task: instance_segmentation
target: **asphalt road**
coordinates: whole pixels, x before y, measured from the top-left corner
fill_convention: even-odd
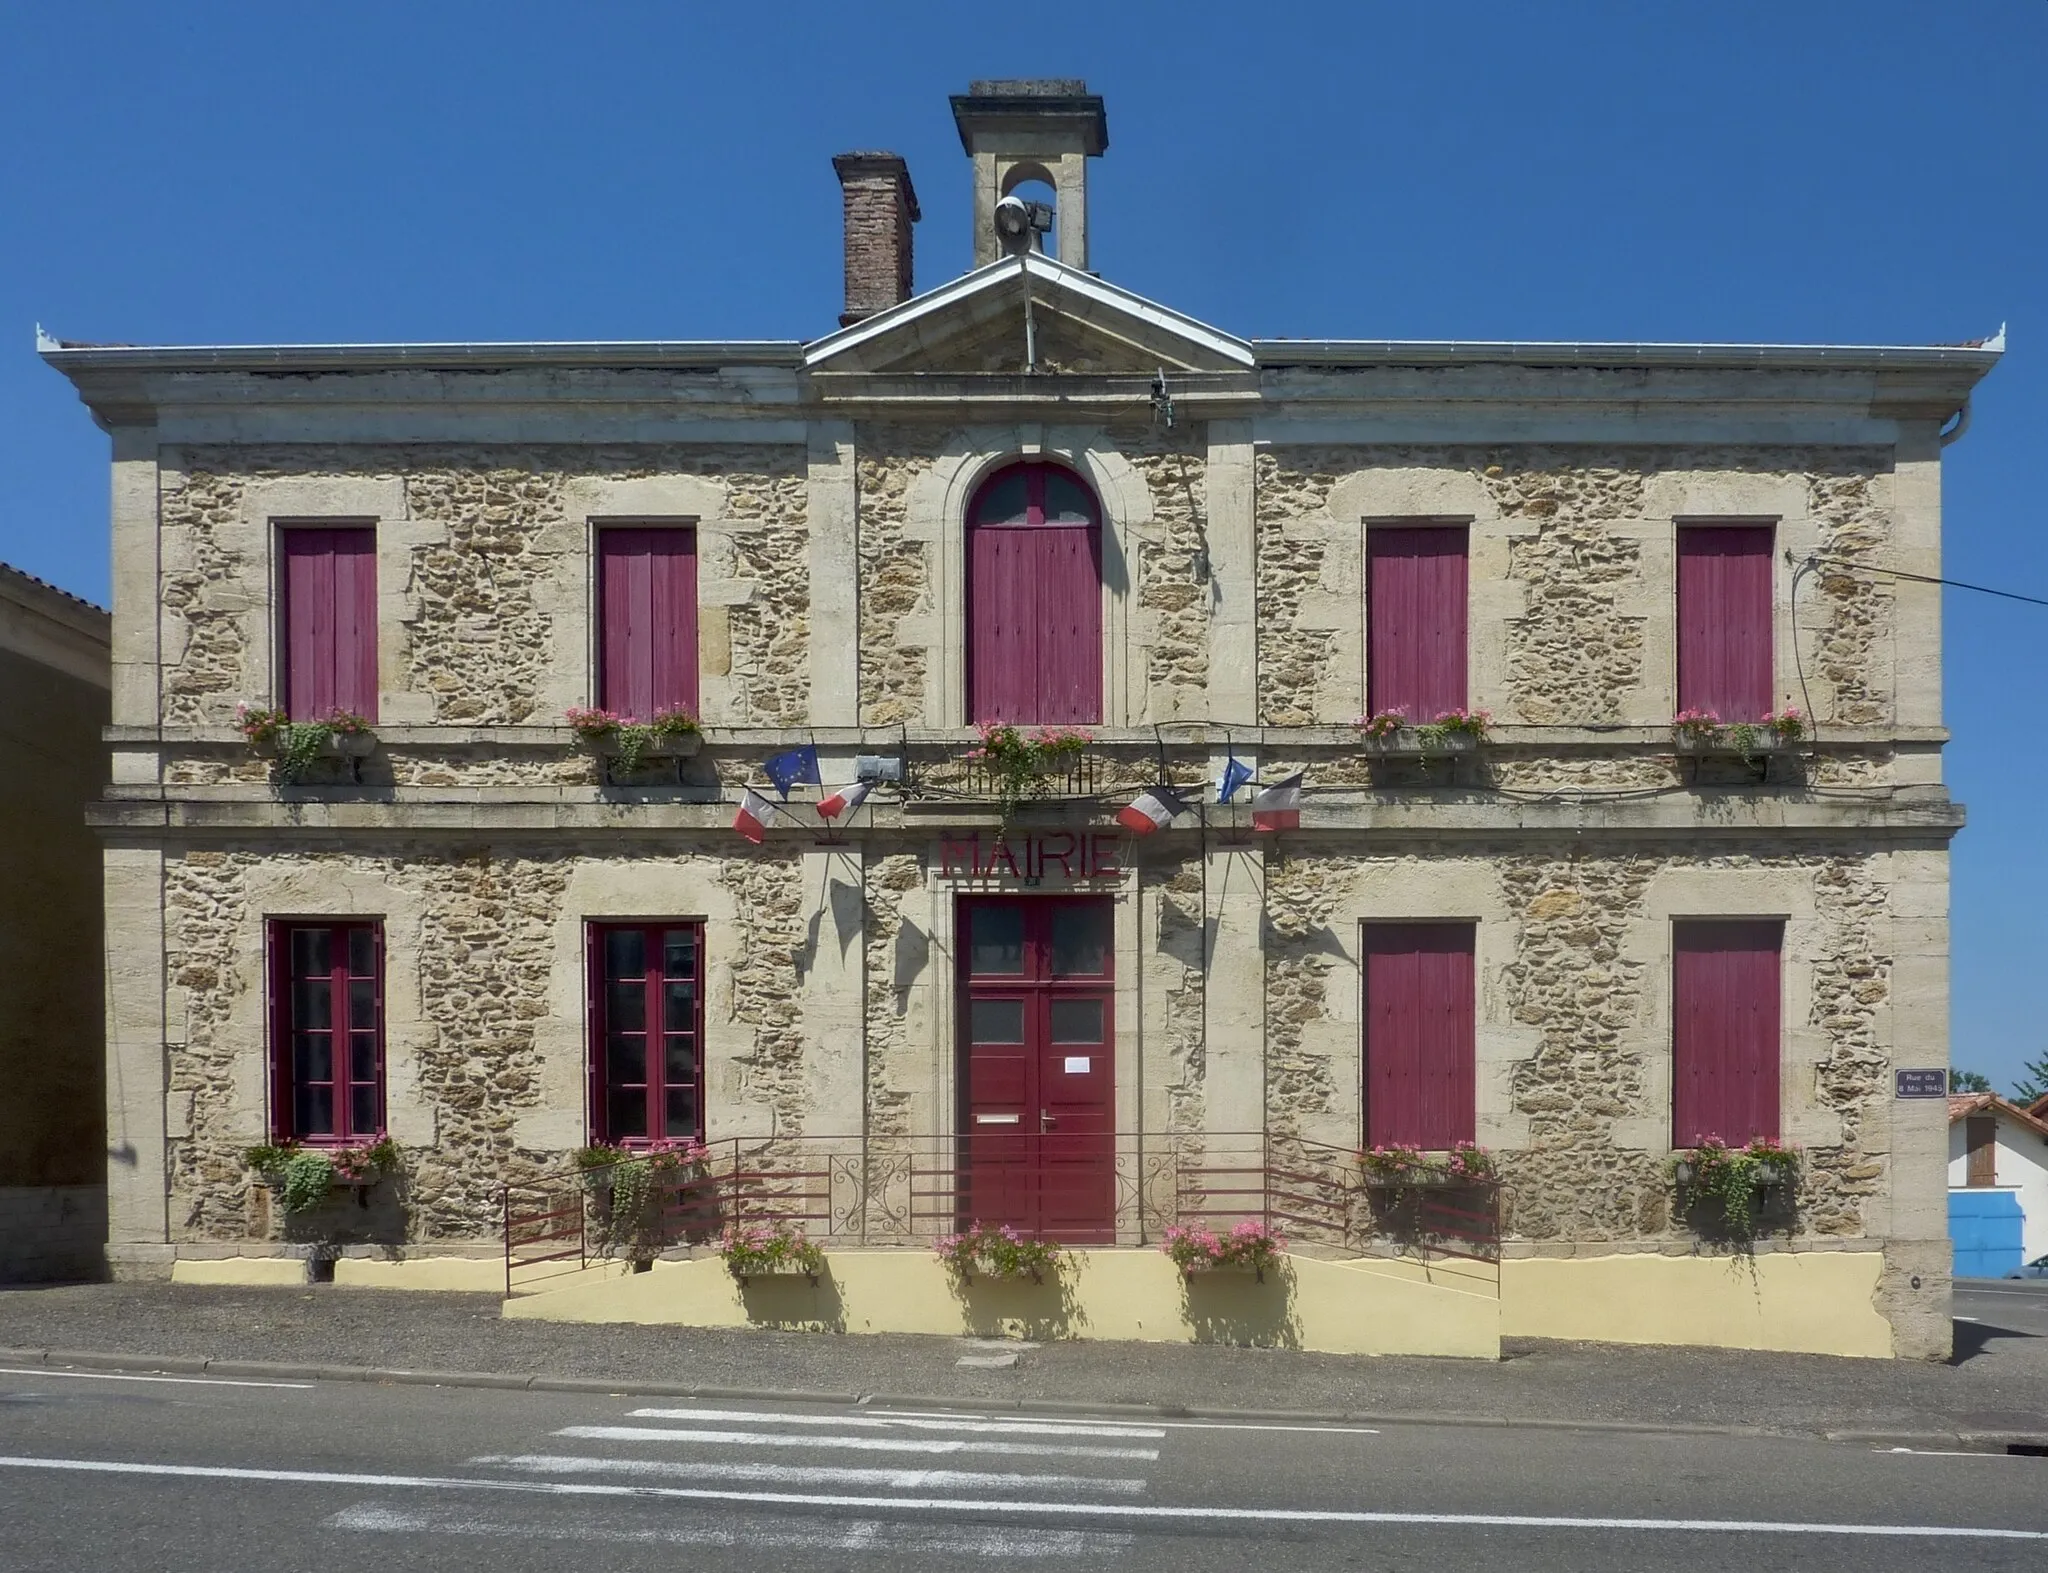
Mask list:
[[[1414,1425],[1377,1429],[964,1413],[330,1383],[241,1383],[46,1371],[0,1372],[0,1567],[24,1573],[377,1565],[380,1569],[669,1569],[709,1550],[729,1569],[1124,1568],[1135,1570],[1369,1569],[1490,1564],[1526,1569],[1801,1569],[2040,1568],[2048,1564],[2048,1458],[1889,1452],[1789,1438]]]

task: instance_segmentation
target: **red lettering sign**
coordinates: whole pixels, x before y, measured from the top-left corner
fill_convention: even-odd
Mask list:
[[[1020,881],[1029,884],[1039,884],[1056,867],[1062,880],[1120,879],[1124,871],[1119,859],[1119,837],[1113,832],[1072,833],[1056,832],[1043,837],[998,838],[990,845],[978,833],[940,838],[941,879]]]

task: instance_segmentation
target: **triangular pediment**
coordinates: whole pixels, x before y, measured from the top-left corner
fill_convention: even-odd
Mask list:
[[[1027,314],[1039,372],[1087,375],[1151,374],[1157,371],[1233,371],[1251,368],[1253,358],[1249,344],[1049,257],[1033,253],[1003,259],[805,347],[807,368],[819,372],[934,373],[1021,373],[1026,366]]]

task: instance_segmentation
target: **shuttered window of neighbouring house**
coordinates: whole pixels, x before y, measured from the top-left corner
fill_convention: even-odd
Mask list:
[[[1468,530],[1463,526],[1375,527],[1367,531],[1368,571],[1368,714],[1398,711],[1417,725],[1467,705]]]
[[[680,709],[698,713],[698,634],[696,530],[682,527],[607,527],[599,531],[599,705],[644,722],[663,712]]]
[[[1678,637],[1678,709],[1711,711],[1724,723],[1757,722],[1774,708],[1772,525],[1685,525],[1678,529],[1677,631]]]
[[[1973,1116],[1966,1118],[1967,1163],[1967,1186],[1972,1187],[1991,1187],[1996,1185],[1996,1118]]]
[[[292,527],[281,530],[283,675],[280,690],[284,706],[294,720],[317,720],[344,710],[375,721],[377,709],[375,530],[371,527]]]
[[[1690,920],[1674,924],[1673,1145],[1691,1148],[1710,1136],[1735,1147],[1758,1137],[1776,1138],[1780,1135],[1781,965],[1782,922],[1775,920]]]
[[[969,720],[1046,725],[1096,724],[1102,720],[1101,524],[1096,499],[1072,473],[1050,464],[1028,463],[1008,467],[980,486],[969,509],[967,595]]]
[[[1365,1122],[1368,1145],[1406,1144],[1437,1151],[1475,1139],[1475,1074],[1474,930],[1471,924],[1438,923],[1368,923],[1364,934]]]

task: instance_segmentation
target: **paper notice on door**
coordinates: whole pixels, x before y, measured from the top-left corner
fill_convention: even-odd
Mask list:
[[[1064,1072],[1070,1074],[1084,1074],[1089,1072],[1091,1068],[1091,1058],[1087,1056],[1064,1056]]]

